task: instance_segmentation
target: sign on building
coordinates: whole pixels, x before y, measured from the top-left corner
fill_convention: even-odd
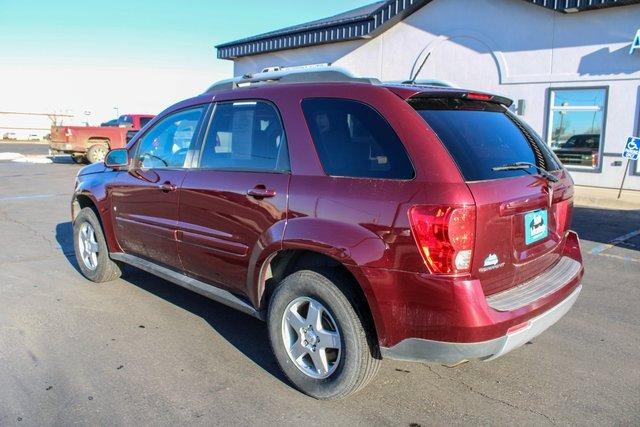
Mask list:
[[[630,52],[630,54],[632,54],[637,50],[639,50],[640,52],[640,29],[639,29],[636,34],[631,45]]]

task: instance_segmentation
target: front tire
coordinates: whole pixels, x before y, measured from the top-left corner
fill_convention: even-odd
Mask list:
[[[314,398],[326,400],[343,398],[360,390],[375,376],[379,366],[379,357],[373,331],[350,302],[357,300],[350,295],[348,283],[330,270],[313,271],[303,270],[292,274],[283,280],[271,297],[268,313],[268,330],[273,353],[286,376],[300,391]]]
[[[82,274],[88,279],[94,282],[99,283],[111,281],[117,279],[121,274],[121,270],[118,264],[110,259],[107,245],[100,222],[93,209],[87,207],[81,210],[73,223],[74,243],[74,247],[77,261]]]

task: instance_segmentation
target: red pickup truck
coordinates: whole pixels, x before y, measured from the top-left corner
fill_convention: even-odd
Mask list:
[[[65,154],[70,154],[75,163],[82,163],[86,161],[90,163],[102,162],[107,152],[111,149],[124,147],[130,138],[154,117],[153,115],[127,114],[119,117],[117,123],[118,127],[96,126],[51,126],[50,155]]]

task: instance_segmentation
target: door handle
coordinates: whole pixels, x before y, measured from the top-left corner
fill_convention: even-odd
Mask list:
[[[177,189],[177,186],[168,181],[167,181],[162,184],[158,185],[158,187],[161,191],[166,193],[174,191]]]
[[[256,187],[247,191],[247,195],[257,198],[261,199],[262,198],[268,198],[276,196],[276,191],[274,190],[268,189],[263,186],[256,186]]]

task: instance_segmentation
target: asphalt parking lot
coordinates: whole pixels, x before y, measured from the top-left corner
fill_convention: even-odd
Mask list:
[[[0,142],[0,153],[14,152],[22,154],[26,156],[33,155],[46,155],[48,152],[48,145],[45,143],[14,142],[13,142]]]
[[[460,424],[523,425],[571,424],[640,425],[640,279],[640,232],[640,211],[621,211],[576,207],[573,227],[581,234],[586,268],[583,293],[571,312],[551,329],[523,348],[493,362],[471,362],[454,368],[385,361],[377,378],[362,393],[341,402],[319,402],[306,397],[287,385],[270,352],[264,323],[142,272],[130,268],[122,279],[102,286],[88,282],[78,273],[73,253],[69,206],[74,177],[80,167],[69,163],[37,164],[0,161],[0,425],[65,425],[214,424],[443,425]],[[16,150],[17,145],[0,144],[0,152]],[[607,244],[622,235],[627,237],[613,245]]]

